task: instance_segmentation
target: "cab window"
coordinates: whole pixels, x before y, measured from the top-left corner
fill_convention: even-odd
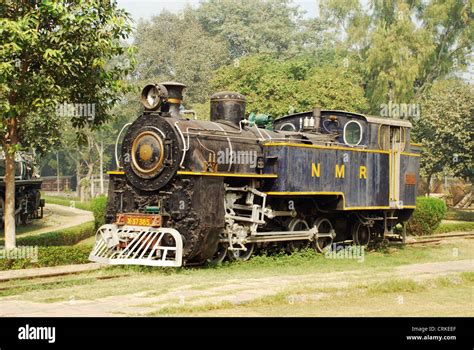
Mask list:
[[[348,145],[353,146],[359,145],[362,140],[362,127],[360,123],[356,121],[349,121],[349,122],[345,124],[343,134],[344,138],[344,142]]]

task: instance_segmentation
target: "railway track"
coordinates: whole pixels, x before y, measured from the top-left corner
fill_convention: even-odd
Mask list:
[[[414,245],[433,244],[440,243],[441,241],[453,238],[465,237],[467,239],[472,239],[474,238],[474,234],[468,234],[464,235],[461,235],[449,237],[436,238],[420,240],[421,241],[406,242],[405,245]]]
[[[411,246],[414,245],[435,244],[445,240],[447,240],[455,238],[459,238],[463,237],[467,239],[471,239],[474,238],[474,231],[472,232],[463,232],[451,234],[444,234],[431,236],[414,241],[409,241],[404,243],[402,242],[391,242],[391,244],[396,245],[407,245]]]

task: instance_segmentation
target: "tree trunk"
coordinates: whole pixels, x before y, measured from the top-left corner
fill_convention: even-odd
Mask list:
[[[93,192],[92,183],[93,179],[92,177],[94,168],[94,164],[90,163],[86,165],[88,170],[84,177],[81,181],[80,186],[81,202],[90,200],[93,196]]]
[[[103,171],[104,173],[103,164],[103,155],[104,151],[103,142],[101,139],[100,144],[100,149],[99,153],[100,167],[99,165],[100,171],[100,194],[103,195],[104,193],[104,178]]]
[[[453,207],[456,208],[460,208],[460,209],[464,208],[468,208],[472,202],[473,198],[472,200],[473,193],[470,191]]]
[[[94,175],[91,176],[90,185],[90,192],[91,198],[92,200],[95,196],[95,192],[94,179]]]
[[[427,195],[429,198],[430,194],[431,186],[432,179],[432,176],[433,175],[429,174],[427,180]]]
[[[57,186],[57,192],[59,195],[60,189],[60,173],[59,156],[59,152],[56,152],[56,156],[57,166],[56,170]]]
[[[76,190],[77,196],[81,197],[81,189],[80,185],[81,179],[81,168],[79,159],[77,159],[76,162]],[[82,202],[82,199],[81,200]]]
[[[4,148],[5,158],[5,197],[4,220],[5,244],[5,249],[8,250],[15,248],[16,244],[15,210],[15,157],[14,153],[12,154],[8,151],[9,147]]]
[[[81,183],[80,181],[77,186],[77,190],[79,194],[80,202],[84,202],[86,200],[85,197],[85,192],[84,187],[81,179]]]

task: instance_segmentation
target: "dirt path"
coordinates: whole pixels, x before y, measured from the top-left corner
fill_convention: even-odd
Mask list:
[[[32,226],[33,229],[19,235],[17,235],[22,237],[44,233],[71,227],[94,220],[92,212],[87,211],[71,207],[47,203],[44,209],[44,215],[43,219],[35,220]]]
[[[111,296],[94,300],[74,300],[73,291],[69,300],[49,303],[42,303],[23,300],[21,296],[13,296],[0,298],[0,316],[92,316],[145,315],[151,312],[155,312],[166,307],[174,307],[185,304],[191,307],[198,307],[206,304],[228,302],[236,305],[274,295],[285,290],[296,290],[302,286],[332,288],[343,293],[347,288],[373,282],[390,281],[396,279],[411,279],[416,281],[427,280],[459,273],[474,271],[474,259],[407,265],[398,267],[392,272],[376,271],[368,273],[363,270],[297,275],[282,275],[254,278],[228,278],[213,284],[203,285],[198,283],[183,285],[169,289],[159,294],[148,291],[144,291],[128,294]],[[324,297],[323,293],[313,293],[312,298]]]

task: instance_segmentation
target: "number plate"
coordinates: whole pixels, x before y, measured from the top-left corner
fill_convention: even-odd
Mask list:
[[[117,217],[117,222],[116,220],[117,225],[143,226],[154,227],[161,227],[161,215],[141,214],[127,213],[125,214],[118,214]]]

